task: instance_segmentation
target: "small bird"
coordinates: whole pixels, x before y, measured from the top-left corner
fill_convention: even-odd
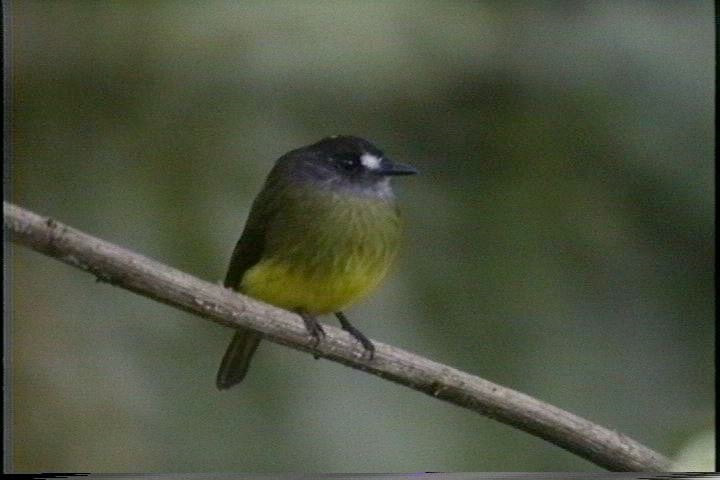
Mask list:
[[[401,227],[399,214],[389,177],[418,173],[413,167],[392,161],[370,142],[355,136],[335,135],[287,153],[277,160],[253,204],[243,232],[232,254],[224,285],[248,296],[300,314],[316,346],[325,333],[316,316],[334,313],[343,328],[359,341],[371,359],[375,348],[371,341],[350,323],[342,311],[374,289],[386,274],[398,250]],[[240,383],[244,378],[261,338],[261,334],[245,329],[238,329],[224,355],[216,379],[217,389],[224,390]]]

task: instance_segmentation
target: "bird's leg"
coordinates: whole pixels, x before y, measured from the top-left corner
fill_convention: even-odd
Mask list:
[[[341,324],[341,327],[355,338],[362,344],[364,348],[369,354],[369,358],[371,361],[374,355],[375,348],[372,342],[363,334],[351,324],[343,312],[339,311],[334,313]]]
[[[320,338],[325,336],[324,330],[322,326],[315,317],[311,315],[304,312],[298,312],[302,318],[309,333],[314,339],[313,348],[317,348],[320,342]],[[315,354],[315,359],[319,359],[319,356]]]

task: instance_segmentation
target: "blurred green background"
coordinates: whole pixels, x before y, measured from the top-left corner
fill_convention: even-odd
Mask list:
[[[415,165],[423,174],[396,184],[406,221],[405,250],[383,288],[348,313],[367,335],[522,391],[628,435],[672,457],[714,429],[714,60],[712,2],[444,2],[402,1],[149,2],[29,1],[4,3],[9,30],[12,156],[9,200],[210,281],[220,281],[251,204],[274,160],[286,151],[340,132],[371,138],[393,158]],[[29,250],[11,248],[12,349],[10,361],[12,460],[15,471],[350,472],[600,470],[594,465],[520,431],[380,379],[270,343],[263,343],[245,384],[222,394],[214,388],[214,375],[231,331],[95,280],[91,276]]]

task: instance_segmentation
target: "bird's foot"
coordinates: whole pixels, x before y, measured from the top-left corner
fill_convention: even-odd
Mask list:
[[[373,343],[363,334],[351,324],[343,312],[336,312],[335,314],[341,324],[341,327],[362,344],[363,348],[364,348],[363,357],[367,356],[368,360],[372,360],[374,356],[375,348]]]
[[[310,335],[313,339],[313,348],[317,348],[320,342],[321,338],[326,336],[325,332],[321,324],[317,320],[316,318],[308,314],[302,313],[301,312],[301,316]],[[314,354],[314,359],[319,359],[319,355]]]

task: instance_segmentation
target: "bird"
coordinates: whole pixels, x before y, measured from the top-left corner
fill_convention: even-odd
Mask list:
[[[391,177],[417,174],[415,167],[393,161],[368,140],[353,135],[334,135],[286,153],[276,161],[254,201],[242,233],[233,251],[224,283],[225,287],[272,305],[300,314],[315,348],[326,334],[317,316],[335,314],[342,328],[358,341],[372,360],[375,349],[373,343],[349,321],[343,311],[374,290],[386,275],[399,249],[401,234],[401,218],[391,183]],[[252,358],[262,338],[261,333],[238,327],[224,355],[215,380],[218,390],[226,390],[245,379]]]

